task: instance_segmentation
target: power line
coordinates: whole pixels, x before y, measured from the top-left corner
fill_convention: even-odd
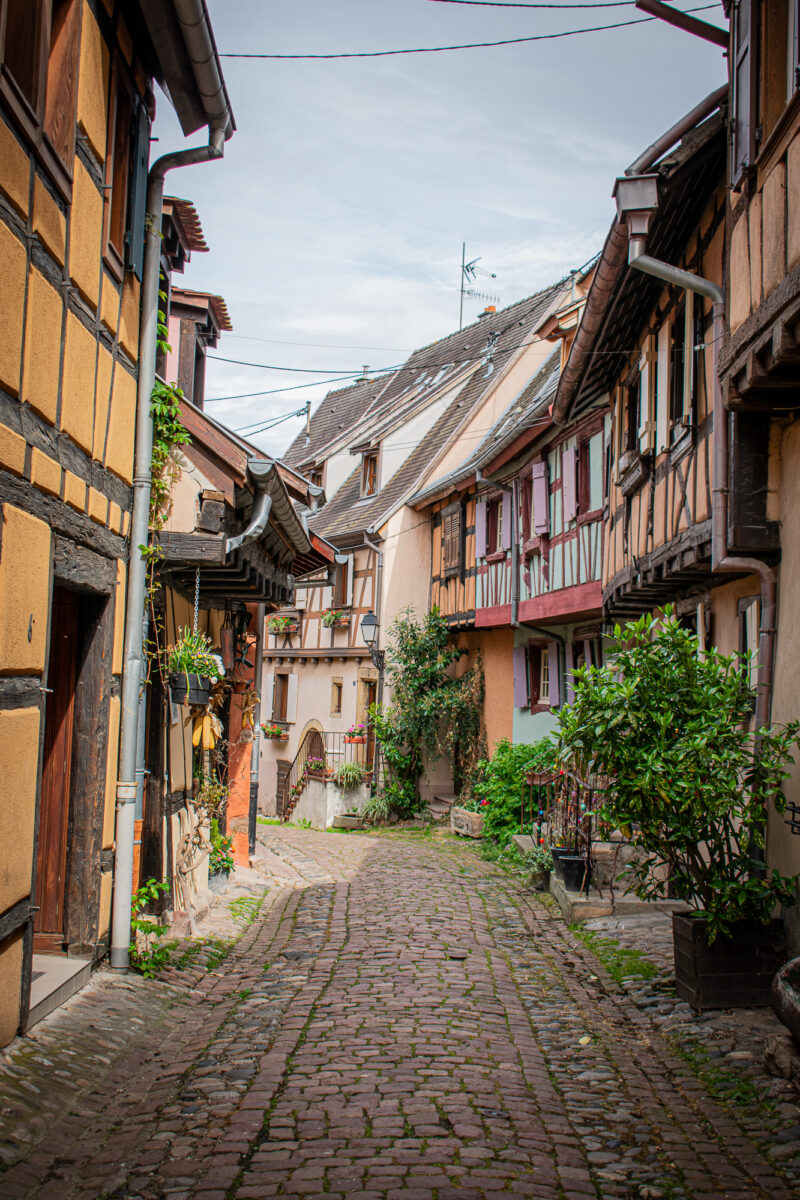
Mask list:
[[[412,353],[414,348],[402,347],[373,346],[314,343],[263,338],[247,335],[238,335],[231,333],[226,333],[226,339],[250,340],[270,344],[310,347],[315,348],[326,348],[354,350],[384,351],[398,353]]]
[[[475,5],[487,7],[497,7],[521,9],[546,10],[563,9],[595,9],[625,7],[635,7],[635,0],[604,0],[604,2],[551,4],[547,3],[511,3],[504,0],[432,0],[432,2]]]
[[[205,403],[221,401],[228,401],[279,394],[286,392],[320,386],[331,383],[338,383],[345,382],[349,379],[357,379],[362,377],[361,372],[357,374],[324,380],[320,380],[302,384],[242,394],[225,396],[207,397]]]
[[[310,54],[222,53],[219,58],[266,60],[323,60],[362,59],[403,55],[436,53],[450,51],[494,47],[561,39],[573,36],[606,30],[611,30],[650,22],[659,19],[654,17],[645,17],[628,21],[538,35],[484,42],[366,52]],[[718,7],[719,3],[715,3],[678,11],[690,14]]]
[[[208,353],[207,358],[232,364],[256,368],[293,373],[332,374],[337,373],[337,368],[315,369],[287,367],[246,361]],[[342,368],[340,372],[343,376],[360,373],[359,371],[348,371]]]

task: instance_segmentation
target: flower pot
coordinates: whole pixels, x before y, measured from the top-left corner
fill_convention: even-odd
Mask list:
[[[216,894],[221,894],[225,892],[228,882],[230,873],[227,871],[213,871],[209,873],[208,882],[209,889]]]
[[[473,812],[456,805],[450,809],[450,828],[453,833],[474,838],[481,838],[483,834],[484,814],[479,812]]]
[[[553,868],[557,877],[563,880],[563,868],[561,862],[562,857],[573,854],[571,850],[565,847],[555,847],[551,846],[550,851],[553,861],[554,866]]]
[[[770,989],[773,977],[786,960],[786,939],[782,921],[772,920],[766,925],[754,920],[736,921],[732,927],[732,936],[727,938],[719,934],[710,946],[707,940],[707,919],[701,915],[673,913],[673,939],[677,994],[695,1009],[752,1007],[771,1005]]]
[[[210,698],[212,682],[211,678],[192,673],[177,672],[169,674],[169,684],[172,701],[178,704],[199,707],[207,705]]]
[[[345,735],[344,740],[346,743],[353,744],[366,744],[366,736],[353,736]]]
[[[591,880],[591,868],[587,866],[586,857],[569,854],[560,856],[560,865],[563,872],[562,876],[565,888],[570,891],[588,891]]]

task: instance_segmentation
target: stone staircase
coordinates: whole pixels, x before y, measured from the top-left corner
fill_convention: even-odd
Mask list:
[[[449,817],[450,810],[457,801],[457,797],[453,794],[438,793],[433,795],[432,799],[428,802],[428,810],[433,821],[438,822],[445,820]]]

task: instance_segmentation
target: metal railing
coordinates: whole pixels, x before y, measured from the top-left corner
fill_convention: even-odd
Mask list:
[[[278,789],[277,800],[277,816],[288,821],[310,777],[323,779],[332,777],[341,764],[351,762],[359,763],[371,781],[375,747],[374,736],[370,734],[354,739],[340,733],[312,729],[307,731],[288,772]]]
[[[531,835],[537,844],[547,843],[550,848],[564,848],[571,856],[583,859],[585,864],[579,891],[587,893],[592,879],[593,845],[609,833],[600,816],[604,796],[611,783],[608,777],[592,775],[585,779],[575,772],[565,769],[560,769],[550,772],[528,772],[522,786],[520,812],[520,833]]]

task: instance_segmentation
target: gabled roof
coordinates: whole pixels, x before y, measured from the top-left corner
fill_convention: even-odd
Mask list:
[[[383,388],[371,397],[358,398],[363,405],[361,420],[334,439],[338,447],[359,445],[366,437],[379,442],[385,434],[451,391],[455,393],[432,427],[373,498],[360,499],[360,465],[314,519],[314,528],[328,537],[343,541],[349,536],[374,531],[418,488],[435,462],[491,390],[500,382],[506,369],[532,340],[531,334],[564,290],[563,279],[538,293],[415,352],[403,367],[384,379]]]
[[[284,460],[287,464],[298,467],[317,462],[329,445],[347,434],[361,418],[391,376],[382,375],[371,379],[360,379],[346,387],[329,392],[311,417],[308,434],[305,429],[296,437],[284,455]]]
[[[486,467],[508,446],[528,430],[542,432],[551,425],[550,412],[560,373],[560,347],[556,347],[525,387],[511,402],[475,449],[456,469],[427,485],[408,500],[417,509],[433,502],[474,478],[476,470]]]
[[[218,295],[173,286],[171,293],[171,305],[180,304],[200,309],[206,313],[212,314],[218,330],[223,331],[232,331],[233,327],[224,298]]]
[[[565,420],[597,401],[613,383],[633,353],[639,335],[665,286],[661,281],[627,265],[628,237],[627,226],[616,217],[607,237],[587,299],[580,326],[561,377],[555,402],[555,418]],[[659,204],[647,235],[647,255],[677,265],[710,197],[722,183],[726,151],[724,113],[719,112],[685,134],[679,145],[648,171],[659,176]]]
[[[179,227],[182,238],[189,252],[207,252],[209,248],[205,240],[201,223],[196,208],[192,202],[175,196],[165,196],[163,202],[163,216],[172,218]]]

